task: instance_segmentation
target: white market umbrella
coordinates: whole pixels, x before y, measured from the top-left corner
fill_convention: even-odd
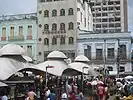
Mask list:
[[[8,85],[4,83],[0,82],[0,87],[7,87]]]
[[[92,80],[91,85],[97,85],[97,81],[93,81]]]
[[[133,78],[133,76],[126,76],[125,79],[129,79]]]

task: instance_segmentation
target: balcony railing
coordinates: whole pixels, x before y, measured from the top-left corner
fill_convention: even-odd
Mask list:
[[[6,41],[6,37],[1,37],[1,41]]]
[[[27,40],[32,40],[32,36],[27,36]]]
[[[8,41],[23,41],[24,40],[24,36],[22,35],[18,35],[20,36],[8,36]]]

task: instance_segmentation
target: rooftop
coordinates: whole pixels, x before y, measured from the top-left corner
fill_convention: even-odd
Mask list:
[[[28,13],[30,14],[25,14],[11,15],[1,15],[0,17],[0,21],[6,21],[19,20],[36,20],[37,18],[37,13]]]

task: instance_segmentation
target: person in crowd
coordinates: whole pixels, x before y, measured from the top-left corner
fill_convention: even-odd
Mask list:
[[[70,100],[76,100],[76,96],[74,91],[72,91],[71,95]]]
[[[89,100],[92,100],[92,91],[93,91],[91,83],[89,83],[87,84],[88,88],[88,92]]]
[[[8,95],[7,97],[8,94],[6,89],[4,89],[3,94],[1,98],[1,100],[8,100]]]
[[[50,100],[56,100],[56,95],[53,88],[50,90],[50,92],[49,96]]]
[[[35,100],[35,96],[36,96],[35,92],[31,91],[29,92],[28,93],[28,98],[27,96],[26,100]]]
[[[104,100],[108,100],[109,98],[109,92],[108,85],[106,83],[104,86]]]
[[[103,100],[104,93],[104,89],[103,84],[99,84],[98,89],[98,95],[100,100]]]
[[[64,90],[61,96],[61,100],[67,100],[67,96],[68,97],[66,92],[64,91],[66,90]]]
[[[46,90],[45,94],[46,100],[50,100],[50,93],[51,93],[48,87],[46,87],[45,92]]]
[[[78,100],[83,100],[83,96],[84,97],[82,92],[79,88],[78,93],[80,99]]]

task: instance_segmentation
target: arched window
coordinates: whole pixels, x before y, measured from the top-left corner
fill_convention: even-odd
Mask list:
[[[121,66],[120,65],[119,72],[124,72],[125,71],[125,67]]]
[[[52,14],[53,18],[55,16],[57,16],[57,10],[53,9],[55,10],[52,10]]]
[[[60,30],[65,30],[65,25],[66,24],[62,23],[60,25]]]
[[[73,15],[74,14],[73,9],[74,8],[69,8],[68,13],[68,15]]]
[[[74,44],[74,38],[73,37],[69,37],[69,44]]]
[[[108,69],[108,71],[113,71],[113,67],[109,66],[107,67]]]
[[[60,16],[65,16],[65,9],[61,9],[60,12]]]
[[[68,29],[71,30],[75,29],[74,28],[74,25],[71,21],[68,25]]]
[[[61,37],[60,40],[60,44],[65,44],[65,37]]]
[[[52,25],[52,30],[57,30],[57,25],[58,24],[54,23]]]
[[[46,24],[44,26],[44,31],[48,31],[49,30],[49,26],[50,25]]]
[[[52,45],[56,45],[57,43],[57,38],[53,37],[52,40]]]
[[[49,17],[49,12],[50,11],[46,10],[44,12],[44,17]]]
[[[44,40],[44,45],[49,45],[49,40],[50,39],[46,38]]]

